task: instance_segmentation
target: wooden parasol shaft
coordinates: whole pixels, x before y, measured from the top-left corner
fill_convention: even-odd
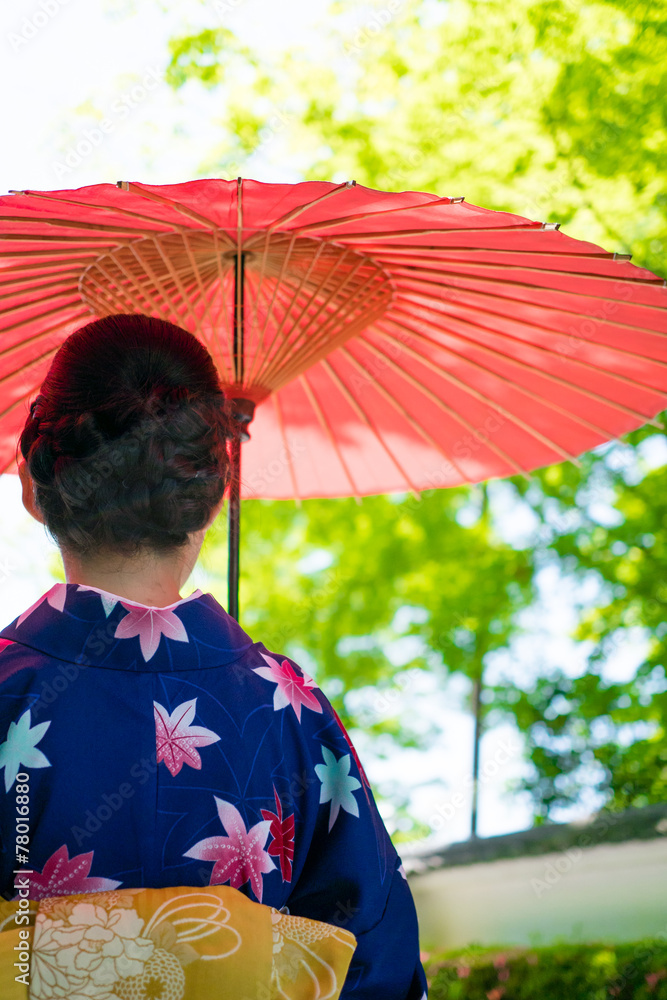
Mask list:
[[[237,620],[239,615],[238,600],[239,572],[240,520],[240,477],[241,455],[241,442],[239,437],[235,435],[231,442],[231,466],[230,489],[228,505],[228,613]]]
[[[230,489],[228,507],[228,613],[238,621],[239,612],[238,601],[239,579],[240,517],[241,430],[243,425],[236,420],[236,413],[231,413],[234,424],[230,452]],[[244,253],[238,253],[234,259],[233,353],[233,369],[237,384],[241,384],[244,376],[244,328],[245,324],[244,307],[245,303],[244,284]]]

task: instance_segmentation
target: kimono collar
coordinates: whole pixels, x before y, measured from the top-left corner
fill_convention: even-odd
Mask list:
[[[157,672],[191,670],[218,666],[238,659],[254,645],[252,640],[212,596],[197,590],[189,596],[165,608],[145,606],[99,589],[74,583],[57,583],[0,633],[0,647],[3,639],[17,643],[64,661],[116,669]]]

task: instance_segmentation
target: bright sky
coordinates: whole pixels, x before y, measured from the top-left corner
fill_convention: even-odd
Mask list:
[[[226,26],[265,55],[276,56],[289,44],[315,45],[327,53],[326,0],[216,0],[205,4],[190,0],[173,5],[149,0],[136,5],[126,0],[13,0],[0,11],[0,77],[3,147],[0,162],[0,195],[13,188],[54,189],[127,179],[156,183],[182,181],[198,175],[215,142],[212,115],[224,116],[219,95],[207,95],[194,86],[175,94],[162,82],[169,38],[192,28]],[[410,750],[388,760],[368,759],[362,734],[357,741],[374,782],[398,781],[411,788],[416,774],[429,783],[412,795],[413,812],[433,828],[436,841],[447,842],[467,837],[469,820],[469,782],[473,721],[459,709],[466,685],[454,680],[444,694],[436,691],[434,678],[414,676],[376,707],[377,712],[390,711],[398,698],[407,714],[436,721],[441,733],[437,746],[425,755]],[[11,621],[51,585],[58,553],[21,508],[17,477],[0,476],[0,586],[3,592],[3,621]],[[480,834],[489,835],[529,826],[530,813],[525,799],[502,796],[505,783],[523,773],[516,736],[508,725],[487,734],[483,741]],[[523,644],[520,660],[509,667],[530,671],[546,647],[558,662],[572,660],[576,651],[567,636],[573,624],[568,595],[559,595],[558,580],[547,581],[550,614],[535,618],[535,634]],[[295,164],[282,158],[279,136],[269,152],[263,151],[240,172],[267,181],[300,180]],[[369,12],[361,5],[350,5],[350,26],[362,26]],[[190,582],[206,589],[206,575],[198,569]],[[463,795],[463,804],[454,805],[456,792]],[[104,118],[109,123],[104,134],[98,126]]]
[[[210,96],[197,86],[175,93],[161,80],[168,60],[168,38],[191,29],[227,27],[268,58],[276,57],[288,44],[313,45],[322,37],[313,27],[325,14],[328,0],[289,0],[280,4],[264,0],[185,0],[173,6],[150,0],[135,4],[128,0],[14,0],[0,12],[0,81],[5,99],[2,106],[3,134],[7,138],[0,165],[0,193],[13,188],[53,189],[129,178],[162,184],[195,177],[216,141],[210,115],[225,113],[218,95]],[[266,180],[299,179],[293,171],[274,167]],[[76,153],[77,144],[92,140],[93,149],[81,156]],[[103,118],[112,126],[104,134],[96,127]]]

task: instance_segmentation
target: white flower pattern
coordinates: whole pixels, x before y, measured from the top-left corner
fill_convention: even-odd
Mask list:
[[[68,916],[51,917],[39,912],[36,919],[33,946],[31,996],[38,1000],[51,1000],[56,997],[89,998],[96,1000],[117,1000],[113,987],[118,981],[141,974],[155,947],[153,940],[140,936],[144,922],[133,909],[123,908],[106,909],[93,903],[79,902],[74,905]]]
[[[26,767],[38,768],[49,767],[51,763],[42,751],[36,749],[36,745],[43,737],[50,725],[50,721],[45,721],[31,728],[31,714],[29,708],[20,717],[18,721],[10,723],[6,741],[0,745],[0,768],[5,767],[5,789],[8,793],[14,782],[22,763]]]
[[[315,765],[315,771],[321,783],[319,804],[330,802],[329,833],[337,819],[341,808],[358,819],[359,815],[358,804],[352,793],[361,787],[360,781],[350,775],[351,758],[350,754],[343,755],[337,760],[334,753],[326,747],[322,746],[321,750],[325,763]]]
[[[14,678],[13,665],[60,668],[62,661],[84,666],[99,665],[109,669],[92,672],[103,696],[104,723],[117,728],[117,745],[134,738],[141,699],[137,697],[137,672],[146,672],[148,694],[159,683],[157,756],[180,781],[172,783],[180,811],[192,822],[180,829],[177,848],[184,858],[211,864],[210,886],[228,885],[249,897],[270,902],[295,870],[299,878],[310,836],[282,806],[301,793],[319,814],[316,826],[319,838],[329,825],[332,869],[350,879],[363,871],[373,883],[376,852],[382,874],[397,867],[404,885],[406,873],[379,824],[357,754],[334,711],[313,680],[293,662],[262,652],[209,594],[199,602],[199,592],[166,608],[147,607],[87,585],[57,584],[2,633],[0,655],[5,675]],[[94,894],[115,896],[121,882],[89,871],[125,874],[122,827],[101,829],[87,853],[70,855],[66,842],[30,858],[30,899],[47,898],[35,924],[30,975],[33,1000],[138,1000],[162,988],[162,1000],[181,1000],[185,976],[180,968],[195,958],[187,941],[170,945],[130,906],[100,905]],[[95,741],[102,722],[86,715],[89,706],[75,702],[89,685],[72,684],[67,696],[48,711],[53,721],[36,720],[36,690],[24,687],[23,679],[9,694],[0,735],[0,764],[8,792],[22,768],[62,767],[62,755],[86,753],[96,765],[98,750],[105,767],[88,767],[90,786],[99,770],[101,791],[107,790],[107,767],[118,762],[119,783],[127,761],[122,753],[108,755],[108,740]],[[214,797],[222,827],[218,836],[207,836],[212,816],[197,807],[193,789],[204,790],[205,783],[188,781],[202,769],[197,747],[223,741],[226,745],[201,754],[222,759],[239,786],[235,804]],[[224,663],[242,683],[225,685],[217,698],[204,691],[187,671],[217,668]],[[241,774],[232,751],[228,762],[223,752],[233,745],[236,731],[252,756],[251,779],[245,759]],[[282,932],[277,943],[278,964],[284,963],[297,944]],[[276,765],[274,740],[264,739],[268,711],[271,732],[280,733],[283,758]],[[195,707],[201,704],[209,729],[193,726]],[[314,878],[312,889],[326,898],[330,880]],[[56,801],[44,815],[60,821],[64,805]],[[80,710],[81,728],[65,725]],[[324,975],[322,998],[328,994],[327,969],[317,967]],[[309,766],[296,771],[308,746]],[[43,780],[35,790],[35,801],[41,807]],[[294,720],[302,724],[299,739],[293,742]],[[25,663],[9,649],[18,643]],[[298,792],[292,792],[291,774],[300,782]],[[256,673],[261,683],[242,684]],[[190,603],[182,621],[180,604]],[[269,799],[269,786],[275,800],[275,813]],[[98,590],[99,602],[86,592]]]

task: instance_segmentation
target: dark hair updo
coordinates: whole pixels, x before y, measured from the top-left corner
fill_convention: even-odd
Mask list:
[[[73,333],[58,349],[18,441],[35,485],[35,499],[50,534],[60,547],[83,559],[109,550],[129,557],[147,549],[162,554],[186,544],[189,534],[205,527],[230,478],[227,449],[228,421],[224,394],[211,356],[195,336],[170,323],[146,316],[118,314],[94,321]]]

